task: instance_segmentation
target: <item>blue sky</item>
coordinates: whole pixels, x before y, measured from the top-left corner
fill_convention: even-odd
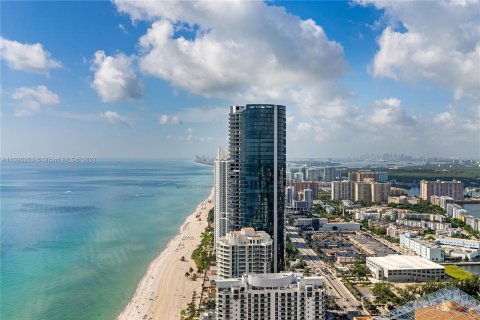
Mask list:
[[[278,103],[288,105],[288,157],[330,157],[389,152],[460,157],[479,157],[480,97],[480,37],[479,6],[477,2],[389,2],[363,1],[357,2],[325,1],[267,2],[133,2],[118,0],[113,2],[2,2],[1,19],[1,104],[2,156],[87,156],[133,158],[191,157],[195,154],[213,154],[216,146],[227,145],[227,114],[229,104]]]

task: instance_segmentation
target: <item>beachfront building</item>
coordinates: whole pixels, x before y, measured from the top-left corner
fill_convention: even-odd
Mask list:
[[[411,250],[416,254],[421,257],[427,259],[431,261],[436,261],[441,262],[445,261],[445,252],[443,248],[438,245],[433,244],[426,241],[420,238],[415,237],[413,234],[405,233],[400,235],[400,245]]]
[[[423,200],[430,201],[432,196],[445,196],[453,198],[455,200],[463,200],[464,196],[464,183],[460,181],[455,180],[449,181],[442,181],[438,180],[434,181],[430,181],[422,180],[420,183],[420,196]]]
[[[228,204],[229,226],[234,230],[239,230],[243,227],[252,227],[256,230],[263,230],[271,236],[273,241],[273,272],[282,269],[284,265],[284,220],[286,172],[286,106],[267,104],[249,104],[245,106],[231,106],[229,116],[229,136],[230,170],[228,193]]]
[[[371,271],[374,278],[380,280],[392,282],[405,282],[416,281],[420,282],[446,278],[445,277],[444,267],[427,259],[417,256],[393,255],[389,255],[384,257],[366,257],[366,265]]]
[[[222,279],[216,281],[216,320],[241,320],[245,319],[280,320],[325,320],[325,293],[323,277],[304,277],[300,274],[288,273],[272,273],[259,275],[248,274],[240,278]]]
[[[226,236],[219,239],[217,243],[216,250],[217,275],[222,278],[227,278],[240,277],[246,273],[256,273],[258,274],[270,272],[272,266],[273,254],[273,242],[270,236],[265,231],[256,231],[252,228],[243,228],[239,231],[231,231]]]
[[[225,236],[228,232],[227,216],[228,200],[227,192],[229,171],[229,159],[228,150],[222,148],[218,148],[217,153],[217,157],[214,163],[214,197],[215,201],[214,212],[214,222],[215,226],[214,243],[216,244],[219,238]]]

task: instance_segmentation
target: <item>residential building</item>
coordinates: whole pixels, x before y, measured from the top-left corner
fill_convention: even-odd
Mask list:
[[[313,202],[313,191],[310,189],[304,189],[304,202],[305,200],[308,204],[309,202],[310,207],[312,206]]]
[[[304,180],[304,174],[301,172],[296,172],[295,174],[294,172],[294,176],[293,180],[299,182],[303,182]]]
[[[359,209],[355,210],[355,220],[360,221],[376,220],[380,220],[381,216],[381,213],[377,210],[376,209],[370,210],[362,210]]]
[[[451,223],[447,223],[431,221],[415,220],[396,219],[396,224],[399,225],[407,226],[412,227],[417,227],[425,229],[438,230],[446,230],[451,228]]]
[[[256,231],[252,228],[247,227],[237,231],[230,231],[226,236],[219,239],[216,248],[217,275],[221,278],[241,277],[244,273],[269,273],[272,267],[273,253],[273,242],[271,237],[264,231]]]
[[[215,226],[214,243],[216,243],[219,238],[225,236],[228,232],[228,217],[227,219],[228,211],[228,190],[229,164],[229,159],[228,150],[222,148],[218,148],[216,160],[214,162],[214,197],[215,201],[214,212],[214,222]]]
[[[302,194],[305,189],[311,189],[312,191],[312,196],[313,200],[317,200],[318,198],[318,193],[320,189],[320,188],[324,188],[324,187],[321,182],[315,181],[305,181],[301,182],[291,181],[292,182],[287,182],[287,186],[293,186],[295,189],[294,199],[296,200],[300,200],[304,199]]]
[[[372,183],[371,184],[371,193],[372,199],[370,200],[374,203],[378,203],[387,202],[390,194],[390,190],[391,186],[390,183],[384,183],[374,182]]]
[[[452,203],[453,204],[455,200],[453,198],[446,196],[440,196],[434,195],[430,197],[430,202],[434,205],[436,205],[442,207],[443,209],[447,209],[446,208],[449,203]]]
[[[420,238],[414,237],[410,233],[400,234],[400,245],[409,249],[419,256],[432,261],[443,262],[445,259],[445,253],[444,249],[437,245],[428,242]]]
[[[292,206],[293,202],[295,198],[295,187],[293,186],[290,186],[286,187],[286,206]]]
[[[325,181],[334,181],[336,178],[336,169],[335,167],[327,166],[322,169],[322,179]]]
[[[334,200],[354,200],[355,198],[355,182],[354,182],[346,180],[342,181],[332,181],[331,188],[331,199]]]
[[[441,279],[445,279],[445,272],[444,267],[427,259],[417,256],[393,255],[389,255],[384,257],[366,257],[366,266],[371,270],[373,277],[379,280],[394,282],[420,282]]]
[[[416,197],[400,196],[389,196],[388,199],[388,203],[401,204],[419,204],[421,199]]]
[[[371,183],[367,182],[356,182],[354,188],[355,195],[354,200],[356,201],[360,201],[371,202],[372,200],[372,192]]]
[[[308,168],[306,172],[307,172],[307,180],[310,181],[318,181],[320,177],[320,170],[319,168],[315,168],[311,167],[313,168]]]
[[[274,273],[272,274],[251,274],[245,275],[240,278],[222,279],[216,281],[216,312],[217,320],[241,320],[245,319],[272,320],[325,320],[325,290],[323,277],[304,277],[300,274],[288,273]]]
[[[376,181],[381,183],[385,183],[389,181],[388,174],[388,172],[375,172],[375,179]]]
[[[420,197],[424,200],[431,201],[431,196],[447,196],[452,198],[455,200],[462,200],[464,197],[464,186],[463,182],[455,180],[449,181],[439,181],[441,180],[434,181],[430,181],[422,180],[420,183]]]
[[[408,219],[421,220],[434,221],[443,222],[446,218],[441,214],[418,213],[416,213],[418,212],[401,212],[397,214],[399,220],[400,219]]]
[[[268,233],[273,239],[273,271],[275,272],[284,266],[284,224],[286,157],[286,113],[285,106],[269,104],[249,104],[245,106],[231,106],[229,117],[229,134],[230,172],[228,193],[229,197],[229,230],[239,230],[243,227],[252,227],[256,230],[262,230]]]

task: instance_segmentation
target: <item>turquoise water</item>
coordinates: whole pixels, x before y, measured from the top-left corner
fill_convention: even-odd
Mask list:
[[[94,164],[73,165],[68,164],[10,165],[2,166],[1,183],[1,319],[83,319],[112,319],[121,312],[132,296],[149,263],[159,254],[173,235],[177,233],[182,222],[209,193],[213,180],[211,167],[186,162],[170,161],[101,162]]]

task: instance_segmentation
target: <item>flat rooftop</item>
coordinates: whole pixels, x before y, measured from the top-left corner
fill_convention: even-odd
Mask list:
[[[395,255],[389,255],[384,257],[367,257],[367,260],[370,260],[375,263],[386,269],[390,270],[394,270],[423,269],[444,269],[444,267],[427,259],[417,256]]]

